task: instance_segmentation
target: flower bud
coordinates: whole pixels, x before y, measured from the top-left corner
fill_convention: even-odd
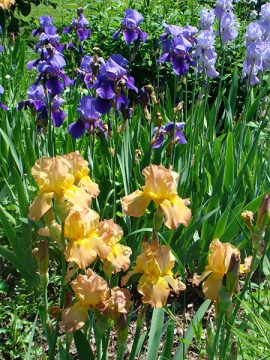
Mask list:
[[[245,224],[246,225],[248,229],[253,230],[253,225],[254,215],[252,211],[245,210],[241,215],[242,219],[244,220]]]
[[[47,274],[48,272],[49,255],[48,250],[48,246],[47,242],[43,240],[38,243],[38,248],[33,249],[32,254],[36,257],[37,261],[38,269],[40,275]]]
[[[258,214],[257,225],[260,230],[264,230],[266,227],[269,221],[270,215],[270,196],[267,194],[266,194],[263,199],[258,211]]]

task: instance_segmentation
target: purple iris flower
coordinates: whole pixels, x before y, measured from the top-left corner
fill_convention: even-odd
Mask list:
[[[213,78],[217,77],[220,74],[215,70],[216,57],[215,46],[214,48],[215,42],[215,35],[213,30],[201,30],[198,35],[197,40],[197,47],[193,54],[193,57],[198,59],[198,72],[204,71],[207,76]]]
[[[216,5],[216,6],[214,9],[214,13],[218,20],[221,20],[224,14],[225,15],[227,13],[232,12],[233,8],[233,0],[217,0]]]
[[[7,110],[7,106],[2,103],[0,99],[0,108],[2,108],[5,112]],[[0,85],[0,98],[1,96],[4,92],[4,87],[3,89],[2,85]]]
[[[65,67],[66,63],[62,54],[52,47],[45,48],[47,49],[42,49],[40,58],[32,61],[28,62],[26,67],[29,70],[34,67],[36,67],[39,73],[38,77],[35,84],[38,85],[42,81],[47,88],[50,94],[55,95],[61,94],[64,90],[64,88],[70,85],[72,81],[70,79],[65,73],[63,69]]]
[[[91,33],[92,32],[88,29],[86,28],[90,25],[89,24],[88,20],[84,17],[83,13],[84,9],[82,8],[81,8],[77,10],[78,18],[79,19],[72,19],[72,25],[64,28],[63,33],[64,34],[71,33],[73,29],[74,30],[76,31],[79,41],[81,42],[89,38]]]
[[[36,116],[36,123],[39,128],[46,127],[48,123],[49,113],[49,108],[48,99],[45,93],[43,85],[32,85],[27,93],[28,99],[20,102],[18,105],[18,110],[27,109],[31,109]],[[65,100],[58,96],[53,97],[51,103],[51,115],[53,123],[55,127],[60,127],[67,115],[63,111],[61,108]]]
[[[57,28],[53,26],[53,21],[51,17],[46,15],[47,16],[41,16],[39,19],[39,28],[32,31],[32,35],[35,36],[36,36],[44,32],[45,33],[52,34],[52,35],[57,33]]]
[[[221,32],[222,40],[223,43],[227,43],[227,42],[232,40],[237,37],[238,33],[237,28],[236,16],[231,12],[227,13],[225,13],[222,17],[220,23],[220,28]]]
[[[265,44],[263,40],[263,34],[264,32],[259,23],[260,22],[253,22],[248,25],[246,29],[246,58],[243,65],[243,72],[242,76],[243,78],[247,76],[251,85],[254,85],[259,82],[258,76],[259,72],[263,71],[263,53],[265,48]]]
[[[264,4],[261,8],[260,18],[258,22],[262,29],[263,33],[263,40],[270,40],[270,3],[266,3],[268,4]]]
[[[174,140],[173,138],[174,143],[184,144],[188,143],[187,142],[184,135],[182,131],[186,123],[182,122],[176,122],[174,125],[174,122],[168,122],[167,124],[160,127],[158,127],[154,128],[153,134],[152,147],[155,148],[159,148],[162,146],[166,136],[170,139],[172,139],[173,133],[174,131]],[[175,133],[174,130],[174,126],[175,128]]]
[[[121,23],[121,28],[116,31],[113,35],[114,40],[116,40],[121,31],[123,31],[123,35],[127,45],[129,45],[133,42],[139,39],[141,39],[144,43],[149,35],[147,33],[142,31],[139,26],[142,22],[144,18],[139,12],[133,9],[126,9],[125,12],[125,16]]]
[[[82,58],[82,59],[79,71],[78,69],[79,75],[79,77],[82,77],[88,89],[93,87],[93,84],[97,77],[101,65],[105,65],[105,62],[103,58],[95,55],[94,56],[86,55]]]
[[[201,10],[200,15],[199,26],[201,30],[213,30],[213,24],[215,19],[215,15],[213,10],[210,10],[205,8]]]
[[[94,86],[96,90],[98,97],[97,101],[96,106],[99,112],[104,113],[108,112],[112,105],[119,111],[122,106],[127,107],[129,103],[128,94],[128,90],[133,90],[138,93],[138,89],[134,86],[134,78],[128,75],[126,68],[128,61],[120,55],[117,54],[110,57],[107,62],[100,67],[99,75],[97,75],[97,78],[94,82]]]
[[[197,32],[197,28],[189,26],[183,27],[172,25],[163,24],[165,29],[165,33],[161,35],[160,40],[162,45],[162,49],[163,53],[158,60],[159,63],[166,62],[171,62],[173,69],[176,74],[180,76],[185,74],[188,72],[190,64],[193,64],[193,60],[191,56],[193,47],[196,41],[194,36]]]
[[[79,138],[87,131],[93,131],[98,128],[102,132],[106,135],[106,129],[101,119],[100,120],[101,114],[96,108],[96,100],[90,96],[84,96],[80,101],[78,109],[80,116],[78,120],[70,125],[68,129],[69,134],[75,138]]]

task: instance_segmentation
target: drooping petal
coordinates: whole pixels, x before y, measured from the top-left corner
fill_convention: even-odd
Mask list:
[[[143,215],[151,200],[151,198],[146,194],[143,191],[137,190],[136,191],[129,195],[123,198],[121,202],[122,202],[123,209],[126,214],[130,216],[139,217]]]
[[[69,134],[74,138],[76,139],[79,138],[84,135],[85,131],[85,129],[82,121],[79,119],[78,121],[73,123],[69,125],[68,130]]]
[[[84,269],[94,262],[97,256],[101,258],[106,258],[110,251],[110,247],[109,247],[96,236],[93,234],[91,237],[83,239],[76,240],[74,241],[70,241],[65,253],[66,260],[70,262],[72,261],[76,262],[81,269]]]
[[[222,277],[217,276],[217,274],[213,273],[209,275],[209,276],[203,283],[202,288],[205,295],[210,300],[218,302],[219,300],[219,291],[222,285]]]
[[[32,220],[37,221],[51,208],[52,204],[52,200],[54,193],[52,192],[48,192],[50,193],[39,193],[30,207],[28,217]]]
[[[167,281],[162,277],[161,276],[157,282],[153,284],[147,275],[142,275],[139,281],[137,289],[139,293],[143,294],[142,301],[144,303],[149,304],[155,308],[159,308],[163,307],[166,303],[169,295],[170,290]]]
[[[65,330],[67,332],[73,332],[79,330],[85,324],[87,316],[88,308],[87,306],[83,306],[79,303],[76,303],[76,304],[63,310],[62,313],[61,317],[62,321],[58,325]]]
[[[105,280],[90,269],[88,269],[85,275],[78,275],[76,279],[71,283],[72,288],[78,301],[81,305],[88,306],[89,308],[97,306],[105,301],[109,298],[109,289],[108,284]]]
[[[186,205],[185,201],[178,196],[175,196],[174,201],[164,200],[160,205],[165,217],[165,224],[168,228],[172,229],[176,229],[179,224],[182,224],[186,226],[189,224],[191,217],[191,211]]]
[[[126,29],[125,31],[124,29],[123,35],[127,45],[129,45],[133,42],[138,38],[138,35],[137,31],[136,31],[132,29]]]

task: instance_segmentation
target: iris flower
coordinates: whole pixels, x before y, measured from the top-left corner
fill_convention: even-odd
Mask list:
[[[186,288],[183,283],[173,277],[172,269],[175,263],[175,259],[168,246],[159,244],[157,240],[151,243],[143,243],[143,250],[136,260],[136,264],[133,270],[129,272],[122,280],[122,285],[125,285],[133,274],[140,273],[141,275],[137,288],[138,292],[143,295],[142,299],[143,303],[149,304],[156,308],[162,307],[166,304],[170,290],[170,286],[177,294]]]
[[[133,9],[126,9],[125,12],[125,16],[121,23],[121,28],[115,32],[113,36],[113,37],[115,41],[122,30],[123,30],[123,35],[127,45],[131,45],[130,44],[138,39],[142,39],[143,42],[145,42],[148,36],[148,34],[140,29],[139,26],[142,22],[144,18],[139,12]]]
[[[110,253],[110,247],[106,245],[106,243],[99,238],[97,231],[99,216],[95,211],[89,209],[86,211],[76,211],[69,214],[65,222],[65,236],[68,240],[68,246],[65,252],[66,260],[70,262],[72,261],[76,262],[81,269],[84,269],[92,263],[96,258],[98,256],[103,259]]]
[[[160,207],[164,214],[165,218],[165,224],[168,228],[175,229],[180,224],[187,226],[191,218],[191,212],[187,205],[190,202],[186,199],[180,198],[177,193],[177,180],[179,175],[175,172],[165,168],[163,165],[150,165],[144,169],[142,173],[145,178],[145,184],[142,188],[142,190],[138,190],[127,196],[122,199],[122,205],[125,213],[130,216],[139,217],[143,215],[151,200],[153,200],[157,207]]]
[[[222,285],[222,281],[223,277],[228,271],[231,259],[233,255],[240,256],[240,251],[235,247],[229,243],[221,243],[218,239],[214,239],[210,246],[210,252],[208,256],[208,264],[205,268],[204,272],[199,276],[196,274],[194,274],[193,279],[193,284],[198,286],[202,281],[202,288],[204,293],[207,298],[218,303],[219,301],[219,291]],[[250,257],[245,259],[245,263],[240,265],[240,274],[246,273],[250,271]]]
[[[104,267],[105,272],[109,267],[108,272],[109,274],[111,264],[113,272],[118,272],[122,270],[126,272],[129,267],[130,263],[130,256],[132,252],[130,248],[119,243],[123,235],[123,231],[121,227],[113,222],[113,220],[105,220],[100,222],[97,229],[99,237],[110,249],[110,251],[107,255],[103,261]]]
[[[131,300],[130,302],[131,294],[127,289],[123,289],[116,287],[109,289],[107,282],[91,270],[89,268],[84,275],[78,275],[76,279],[72,281],[71,286],[75,294],[77,302],[63,310],[62,315],[62,320],[59,325],[68,332],[73,332],[81,328],[86,322],[88,310],[93,310],[99,313],[99,316],[104,315],[115,321],[119,327],[121,320],[121,316],[126,316],[131,305]]]
[[[88,310],[95,309],[104,308],[104,302],[109,299],[110,293],[108,285],[106,281],[102,278],[96,274],[90,269],[88,269],[85,275],[79,275],[73,282],[72,280],[71,286],[75,294],[77,301],[74,305],[66,308],[62,313],[62,320],[59,325],[63,328],[68,332],[73,332],[81,328],[85,324]]]
[[[52,200],[54,199],[57,207],[63,217],[66,217],[71,209],[76,210],[87,210],[90,206],[92,197],[96,197],[98,194],[98,186],[90,180],[87,171],[87,162],[77,153],[73,153],[65,156],[58,156],[51,158],[47,157],[43,157],[38,160],[32,168],[31,172],[39,188],[38,194],[31,206],[29,210],[29,218],[38,221],[52,206]]]

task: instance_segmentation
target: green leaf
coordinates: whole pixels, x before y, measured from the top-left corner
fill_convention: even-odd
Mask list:
[[[224,184],[228,192],[229,191],[230,191],[233,185],[234,181],[234,160],[235,162],[234,153],[234,145],[233,136],[231,132],[229,132],[227,138],[226,156],[225,161],[225,169],[224,180]]]
[[[27,353],[25,357],[25,360],[30,360],[34,357],[31,356],[31,350],[33,346],[34,332],[35,334],[36,325],[38,317],[38,313],[37,313],[34,321],[32,327],[30,334],[29,340],[28,343],[28,348]]]
[[[184,360],[184,356],[187,352],[190,344],[191,344],[194,336],[194,328],[196,328],[198,323],[201,322],[204,315],[208,309],[211,303],[211,302],[208,298],[199,308],[193,318],[185,334],[183,339],[183,343],[178,347],[175,354],[173,358],[173,360]]]
[[[73,335],[74,336],[74,340],[76,347],[79,360],[95,360],[95,358],[92,350],[89,343],[81,330],[77,330]]]
[[[159,346],[162,334],[162,327],[164,320],[164,316],[165,310],[162,308],[158,308],[153,310],[153,313],[151,322],[151,326],[149,336],[149,340],[147,356],[147,360],[151,360],[156,359],[158,358],[158,354]]]

